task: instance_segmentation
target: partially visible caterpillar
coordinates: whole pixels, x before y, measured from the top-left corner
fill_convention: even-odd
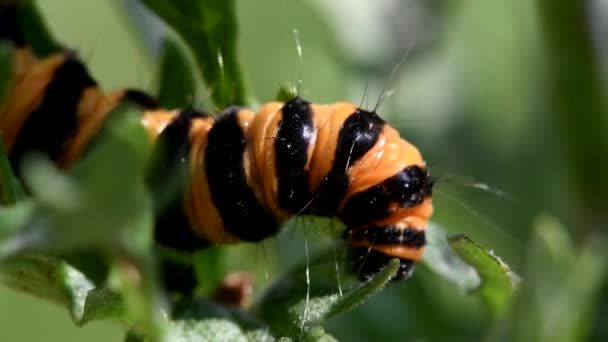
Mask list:
[[[269,102],[255,112],[235,105],[214,116],[195,110],[167,110],[159,108],[154,99],[142,92],[133,90],[103,93],[80,60],[73,54],[60,52],[38,61],[32,57],[16,25],[0,24],[0,39],[11,40],[17,47],[14,76],[10,92],[0,107],[0,131],[7,147],[11,164],[16,170],[24,153],[33,150],[46,154],[62,168],[69,168],[84,154],[115,108],[121,103],[131,103],[141,108],[141,121],[162,157],[154,162],[151,179],[157,187],[160,180],[184,175],[185,181],[175,201],[158,215],[154,236],[159,244],[186,251],[202,248],[209,244],[228,244],[242,241],[257,242],[276,234],[287,219],[295,215],[305,214],[339,218],[347,227],[343,235],[350,248],[353,268],[364,280],[381,270],[393,257],[402,261],[396,279],[407,277],[424,251],[426,224],[433,211],[431,197],[433,181],[418,149],[402,138],[373,111],[367,111],[345,101],[326,105],[311,104],[298,96],[286,102]]]

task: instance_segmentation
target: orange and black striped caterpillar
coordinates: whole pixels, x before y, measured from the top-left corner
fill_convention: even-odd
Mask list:
[[[213,116],[195,109],[166,110],[159,107],[151,96],[137,90],[127,90],[105,93],[100,89],[83,64],[73,53],[59,53],[37,61],[29,51],[21,34],[5,20],[0,27],[0,39],[11,40],[17,47],[13,80],[10,92],[0,107],[0,127],[12,166],[17,170],[24,154],[32,150],[44,153],[62,168],[69,168],[85,153],[102,130],[104,124],[118,105],[128,103],[141,109],[141,122],[157,148],[148,178],[149,187],[157,189],[169,180],[178,177],[185,179],[172,203],[157,214],[155,237],[158,244],[186,251],[196,250],[211,244],[227,244],[242,241],[257,242],[276,234],[287,219],[295,215],[305,214],[339,218],[347,227],[343,235],[350,248],[353,268],[363,280],[380,271],[392,257],[401,259],[401,266],[396,278],[400,279],[410,274],[416,261],[421,258],[425,243],[425,226],[432,213],[431,197],[433,180],[417,148],[402,138],[373,111],[367,111],[345,102],[323,105],[312,104],[298,97],[285,102],[268,102],[256,112],[234,105]]]

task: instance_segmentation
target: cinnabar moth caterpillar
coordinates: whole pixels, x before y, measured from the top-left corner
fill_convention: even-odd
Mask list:
[[[13,167],[17,169],[23,154],[32,150],[46,154],[62,168],[68,168],[84,154],[116,106],[128,102],[141,107],[141,122],[159,149],[149,176],[150,187],[162,186],[161,180],[181,176],[185,180],[175,201],[158,215],[154,236],[159,244],[186,251],[202,248],[209,244],[228,244],[242,241],[257,242],[276,234],[287,219],[295,215],[305,214],[339,218],[346,226],[343,236],[350,247],[353,267],[363,280],[379,271],[391,258],[400,258],[401,266],[396,279],[410,275],[415,261],[421,258],[425,243],[425,226],[433,211],[431,197],[433,181],[418,149],[404,139],[373,111],[367,111],[347,102],[324,105],[312,104],[297,96],[289,101],[265,103],[257,112],[237,106],[228,107],[215,116],[196,110],[167,110],[159,108],[153,98],[140,91],[128,90],[109,93],[102,92],[80,60],[71,53],[60,53],[38,60],[32,56],[15,26],[1,25],[0,38],[12,41],[17,47],[16,68],[10,93],[0,105],[0,127]]]

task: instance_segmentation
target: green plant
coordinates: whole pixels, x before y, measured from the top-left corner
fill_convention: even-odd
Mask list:
[[[5,155],[0,154],[0,193],[3,205],[0,209],[0,280],[6,285],[65,306],[78,326],[95,320],[114,319],[123,322],[128,331],[127,340],[171,340],[238,339],[263,340],[284,337],[307,340],[333,340],[321,325],[330,317],[348,315],[348,311],[384,289],[398,265],[392,263],[370,281],[360,284],[348,283],[341,294],[335,280],[335,261],[341,246],[315,252],[290,269],[276,276],[249,311],[232,308],[205,298],[187,300],[178,304],[168,302],[158,283],[153,240],[150,235],[153,219],[150,197],[143,185],[142,176],[147,153],[144,134],[128,108],[121,108],[103,143],[96,147],[78,168],[66,173],[58,172],[48,160],[30,159],[22,178],[30,192],[26,196],[11,171]],[[585,336],[589,323],[577,313],[591,314],[593,301],[606,274],[605,238],[601,235],[577,250],[556,219],[541,216],[535,225],[534,235],[522,275],[523,282],[494,254],[462,234],[449,234],[435,223],[429,226],[429,247],[420,270],[437,282],[447,282],[480,298],[487,308],[486,315],[495,326],[489,329],[489,338],[549,339],[575,340]],[[215,106],[219,108],[232,103],[247,104],[248,98],[236,47],[237,32],[233,1],[206,1],[186,0],[170,2],[147,0],[146,4],[179,34],[167,40],[161,65],[159,94],[162,104],[180,105],[185,94],[193,94],[202,87],[200,79],[211,89]],[[225,273],[224,253],[215,249],[197,254],[201,285],[208,293]],[[48,33],[34,5],[29,2],[24,19],[32,30],[27,35],[37,51],[55,51],[57,45]],[[11,49],[3,46],[0,50],[0,95],[9,79]],[[586,281],[564,281],[565,273]],[[572,305],[565,308],[551,298],[563,299]],[[420,312],[433,312],[434,307],[419,307]],[[555,290],[554,282],[564,282],[564,286]],[[174,309],[171,320],[166,315],[172,305]],[[524,288],[514,297],[514,290],[519,286]],[[551,315],[556,310],[570,315]],[[217,60],[221,51],[223,70]],[[582,271],[592,269],[593,278]],[[375,305],[372,297],[366,307]]]

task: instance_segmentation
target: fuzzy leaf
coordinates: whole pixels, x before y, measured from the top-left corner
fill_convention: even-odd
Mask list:
[[[0,244],[0,250],[6,259],[2,267],[2,272],[9,272],[6,281],[14,286],[67,306],[77,324],[83,324],[91,320],[119,316],[121,319],[134,324],[155,340],[165,335],[165,325],[160,311],[165,303],[160,298],[152,254],[152,207],[147,198],[143,183],[143,168],[149,152],[149,138],[141,126],[138,113],[120,107],[112,116],[101,134],[103,138],[93,142],[89,153],[68,173],[59,172],[50,161],[40,158],[31,160],[24,168],[25,179],[32,190],[33,212],[22,229],[16,231]],[[95,285],[83,274],[98,274],[100,270],[85,270],[81,273],[63,261],[40,256],[34,259],[21,260],[25,251],[52,252],[100,251],[115,256],[114,262],[117,276],[117,297],[101,290],[88,293]],[[122,311],[122,299],[126,309]]]
[[[25,254],[4,261],[0,267],[0,276],[4,284],[17,290],[31,294],[67,306],[75,322],[79,321],[82,315],[88,291],[93,288],[93,284],[79,271],[60,259],[54,257],[35,254]]]
[[[24,249],[39,248],[62,250],[78,247],[93,246],[115,248],[116,234],[121,234],[134,224],[151,215],[141,179],[145,150],[141,143],[147,140],[138,121],[129,118],[112,125],[111,134],[106,134],[104,141],[94,148],[83,163],[78,165],[71,174],[60,173],[51,162],[42,158],[30,159],[24,168],[24,177],[31,189],[36,210],[26,226],[20,232],[4,243],[12,244],[15,252]],[[150,238],[146,238],[145,244],[149,245]],[[16,240],[22,245],[16,245]]]
[[[124,313],[124,305],[119,294],[105,287],[98,287],[89,291],[85,302],[82,314],[76,324],[83,325],[92,321],[104,319],[121,317]]]
[[[75,323],[81,325],[93,320],[119,317],[121,313],[121,302],[119,296],[105,288],[95,288],[93,283],[81,272],[66,262],[59,258],[46,255],[27,253],[5,260],[0,266],[0,279],[3,284],[13,288],[18,291],[25,292],[44,299],[52,301],[66,307]]]
[[[261,331],[257,330],[251,331],[247,331],[242,329],[231,320],[219,319],[208,319],[200,321],[188,320],[177,320],[170,323],[169,330],[169,340],[177,342],[216,341],[274,341],[275,339],[266,331]]]
[[[299,340],[307,342],[337,342],[338,340],[334,337],[326,332],[321,326],[313,326],[305,332]]]
[[[57,285],[56,278],[56,273],[62,262],[57,258],[35,254],[26,254],[4,260],[0,265],[0,278],[2,283],[19,291],[31,294],[57,303],[64,304],[67,302],[63,289]]]
[[[456,234],[448,236],[448,243],[463,260],[475,268],[481,279],[481,283],[476,291],[480,294],[486,305],[494,315],[502,315],[508,307],[511,297],[519,281],[519,277],[512,272],[509,267],[501,259],[466,236],[462,234]]]
[[[479,287],[481,281],[474,267],[463,261],[448,243],[446,231],[436,224],[431,222],[427,225],[426,234],[427,244],[423,258],[421,263],[439,275],[456,284],[461,288],[467,291],[473,290]]]
[[[188,299],[178,304],[175,309],[173,315],[174,319],[169,323],[168,340],[178,342],[203,341],[274,341],[275,339],[270,333],[268,328],[243,311],[236,308],[224,306],[208,300],[202,299]],[[138,339],[143,342],[146,339]]]
[[[84,312],[85,303],[87,298],[88,292],[94,288],[94,284],[82,273],[69,265],[65,262],[61,261],[58,265],[55,273],[57,286],[62,289],[66,299],[68,308],[72,317],[75,322],[79,322]]]
[[[297,336],[308,331],[310,327],[315,326],[334,316],[349,310],[362,303],[385,286],[396,273],[400,264],[399,260],[394,259],[380,272],[369,280],[346,291],[341,295],[336,288],[335,284],[326,282],[329,277],[317,276],[311,279],[309,289],[306,280],[306,272],[313,272],[308,268],[299,268],[289,273],[271,287],[258,305],[262,317],[270,324],[275,331],[288,336]]]
[[[203,78],[212,92],[212,97],[217,107],[223,108],[231,104],[244,105],[247,97],[245,93],[242,74],[237,57],[237,22],[235,16],[234,0],[185,0],[181,1],[143,0],[143,2],[177,32],[191,48],[202,73]]]

